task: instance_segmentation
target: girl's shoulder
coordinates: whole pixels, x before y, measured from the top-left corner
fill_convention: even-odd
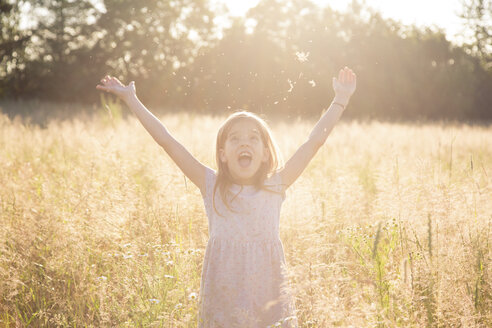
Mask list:
[[[216,178],[217,176],[217,171],[212,169],[213,168],[207,167],[205,167],[206,173],[205,172],[206,176],[207,177],[212,178]]]
[[[265,179],[264,184],[267,185],[283,185],[282,179],[281,178],[280,171],[276,171],[272,173]]]
[[[214,170],[208,167],[205,167],[205,195],[202,196],[204,196],[208,195],[215,185],[217,177],[217,172]]]
[[[284,200],[285,198],[285,193],[286,189],[284,184],[278,171],[274,172],[270,176],[265,179],[264,184],[265,188],[281,195]]]

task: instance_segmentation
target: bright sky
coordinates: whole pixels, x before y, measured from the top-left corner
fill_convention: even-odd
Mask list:
[[[461,0],[364,0],[367,5],[379,11],[384,18],[391,18],[400,21],[404,24],[415,24],[418,26],[437,26],[443,28],[446,33],[449,40],[461,44],[463,40],[464,29],[462,20],[458,16],[461,10]],[[260,0],[215,0],[218,2],[222,2],[226,4],[233,15],[237,16],[244,15],[248,9],[258,4]],[[311,0],[321,6],[326,6],[328,5],[337,10],[344,11],[352,0]]]

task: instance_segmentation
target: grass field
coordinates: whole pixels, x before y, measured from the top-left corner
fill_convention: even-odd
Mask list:
[[[457,124],[415,124],[343,121],[337,125],[325,144],[300,178],[289,190],[283,207],[280,228],[301,327],[492,327],[492,126],[473,126]],[[187,180],[134,117],[124,119],[114,110],[112,117],[102,110],[94,116],[77,116],[70,120],[52,120],[40,127],[0,115],[0,327],[47,326],[56,327],[195,327],[202,261],[208,236],[206,218],[199,190]],[[201,161],[214,168],[214,145],[217,129],[223,118],[183,113],[160,116],[169,130]],[[302,143],[316,122],[300,120],[292,123],[270,122],[274,135],[286,160]]]

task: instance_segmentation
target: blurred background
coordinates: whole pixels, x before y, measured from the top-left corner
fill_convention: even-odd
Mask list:
[[[88,109],[101,103],[101,95],[94,87],[105,74],[115,75],[126,83],[132,80],[136,82],[138,96],[155,111],[168,112],[183,110],[214,114],[241,108],[256,112],[288,118],[318,116],[333,98],[331,80],[343,66],[349,66],[358,74],[358,89],[346,114],[348,118],[402,120],[459,120],[471,122],[489,122],[492,118],[492,0],[425,1],[387,1],[267,0],[257,1],[193,0],[19,0],[0,0],[0,100],[3,112],[34,111],[36,106],[6,106],[19,101],[36,101],[68,104],[67,111],[76,103]]]

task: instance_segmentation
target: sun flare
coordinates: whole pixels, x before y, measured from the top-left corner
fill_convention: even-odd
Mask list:
[[[383,17],[400,21],[405,24],[414,24],[418,26],[436,26],[442,28],[450,39],[456,42],[464,42],[464,28],[462,20],[458,16],[462,6],[460,0],[437,0],[433,1],[423,0],[406,1],[382,0],[368,0],[364,2],[381,13]],[[242,16],[246,14],[249,9],[254,7],[262,0],[253,0],[249,1],[237,0],[214,0],[215,3],[221,3],[226,5],[232,16]],[[320,7],[329,6],[337,10],[346,10],[353,0],[311,0]]]

